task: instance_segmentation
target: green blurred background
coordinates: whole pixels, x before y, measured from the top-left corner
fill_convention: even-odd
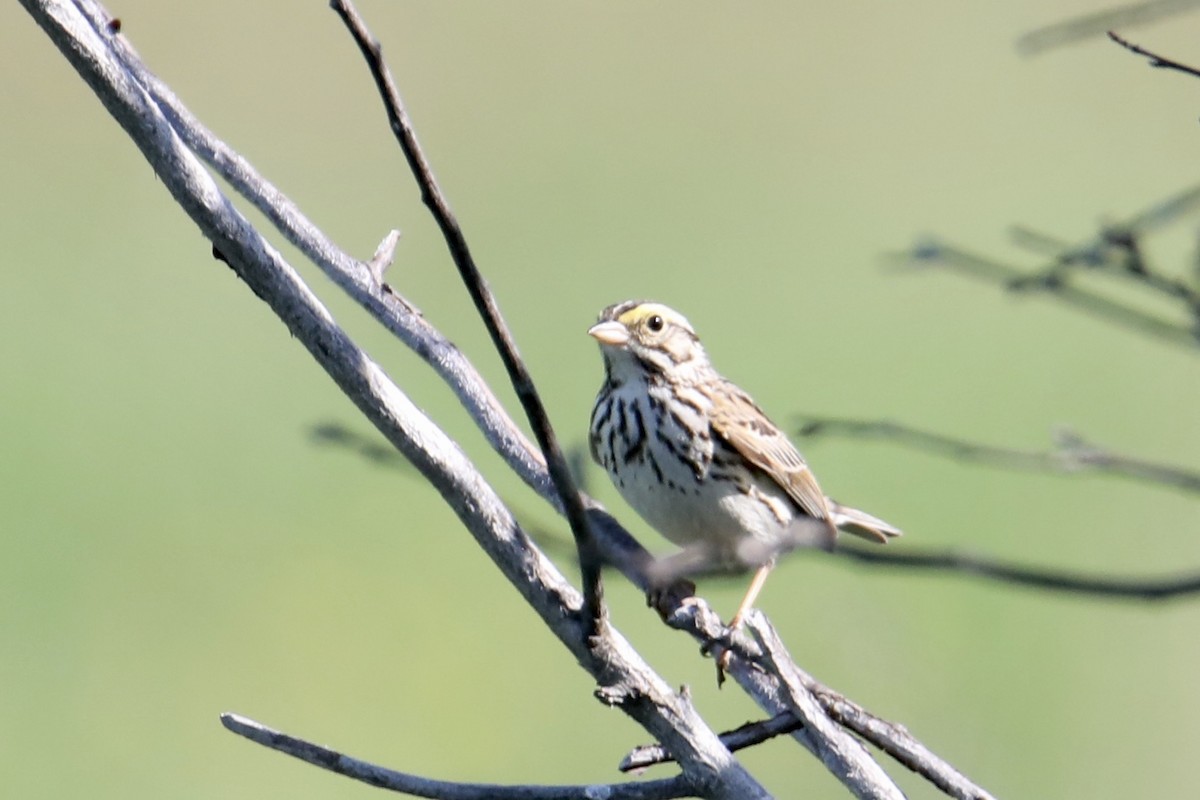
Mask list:
[[[1006,240],[1016,221],[1076,240],[1198,179],[1200,82],[1160,71],[1100,40],[1023,61],[1014,51],[1018,34],[1101,3],[758,4],[364,2],[444,187],[509,318],[564,441],[581,445],[602,367],[586,328],[603,305],[637,295],[664,300],[691,317],[716,363],[782,422],[799,413],[888,418],[1011,447],[1043,448],[1053,425],[1065,422],[1111,448],[1161,461],[1198,464],[1196,352],[1160,345],[1038,299],[1018,299],[946,274],[888,269],[881,257],[930,232],[1034,266]],[[0,783],[9,797],[364,798],[379,792],[271,753],[223,731],[216,715],[229,709],[393,767],[446,779],[543,782],[614,781],[616,762],[645,732],[591,698],[592,683],[521,602],[419,476],[313,440],[313,427],[334,422],[370,438],[373,432],[263,305],[218,261],[130,143],[34,23],[14,3],[0,13],[0,42],[9,65],[0,81],[0,181],[6,264],[0,276]],[[1200,702],[1200,599],[1154,606],[1051,596],[957,578],[875,571],[811,555],[784,563],[760,601],[809,671],[914,734],[999,797],[1111,798],[1192,794]],[[358,52],[326,3],[128,2],[111,7],[142,56],[210,127],[252,160],[344,248],[366,258],[390,227],[405,231],[390,281],[456,340],[515,409],[501,371],[401,160]],[[956,464],[882,444],[828,438],[804,447],[827,491],[905,527],[899,547],[950,546],[1049,566],[1136,575],[1200,566],[1197,498],[1113,480],[1018,474]],[[529,526],[567,541],[566,527],[490,454],[447,389],[307,264],[293,262],[387,371],[468,450]],[[690,684],[703,715],[722,728],[759,715],[737,690],[715,690],[712,665],[689,639],[667,630],[617,576],[608,587],[614,621],[672,684]],[[740,756],[779,797],[843,798],[843,790],[796,744],[779,740]],[[1136,41],[1196,63],[1200,18],[1184,16],[1133,33]],[[1171,267],[1187,260],[1194,235],[1187,223],[1151,241],[1152,254]],[[665,550],[595,473],[595,493],[654,547]],[[744,584],[717,580],[702,587],[717,609],[732,610]],[[887,761],[914,798],[941,796]]]

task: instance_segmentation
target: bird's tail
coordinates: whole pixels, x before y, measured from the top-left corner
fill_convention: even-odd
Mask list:
[[[901,530],[880,519],[857,509],[844,506],[828,498],[831,514],[831,520],[837,529],[877,543],[885,543],[890,539],[902,535]]]

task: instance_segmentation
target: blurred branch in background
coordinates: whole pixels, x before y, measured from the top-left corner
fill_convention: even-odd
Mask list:
[[[1013,227],[1012,234],[1015,244],[1051,260],[1041,267],[1029,270],[973,253],[931,237],[893,260],[916,267],[937,267],[999,285],[1013,293],[1041,294],[1079,309],[1105,321],[1168,343],[1200,350],[1200,288],[1193,268],[1185,278],[1171,275],[1145,259],[1141,238],[1200,209],[1200,185],[1159,201],[1122,223],[1105,224],[1096,235],[1075,246],[1026,227]],[[1083,274],[1101,275],[1125,284],[1138,286],[1174,308],[1173,316],[1142,309],[1126,298],[1112,298],[1094,289],[1079,286]],[[1193,265],[1200,263],[1200,254],[1193,257]]]
[[[1200,0],[1150,0],[1152,1],[1119,6],[1091,14],[1077,16],[1033,30],[1018,38],[1016,46],[1019,53],[1025,56],[1035,56],[1049,50],[1077,43],[1090,38],[1098,38],[1114,28],[1131,28],[1149,24],[1164,18],[1191,10],[1200,5]]]
[[[949,572],[972,575],[997,581],[1063,593],[1118,599],[1154,601],[1170,600],[1200,593],[1200,573],[1191,573],[1170,577],[1154,577],[1138,579],[1093,576],[1060,570],[1019,565],[992,558],[947,550],[943,551],[916,548],[898,552],[880,553],[852,545],[838,547],[836,555],[876,566]]]
[[[828,435],[884,441],[954,459],[1014,470],[1041,471],[1059,474],[1100,473],[1200,494],[1200,472],[1170,465],[1166,465],[1122,455],[1091,444],[1072,429],[1061,427],[1054,431],[1052,448],[1045,451],[1030,451],[989,445],[927,431],[888,420],[860,420],[844,418],[803,417],[797,432],[799,436],[811,438]]]
[[[879,421],[809,417],[803,419],[797,435],[804,437],[831,435],[884,441],[954,459],[1014,470],[1047,472],[1054,474],[1098,473],[1200,495],[1200,472],[1124,456],[1092,445],[1068,428],[1055,431],[1055,447],[1046,451],[1028,451],[982,444],[915,428],[886,420]],[[879,552],[844,544],[833,555],[876,566],[950,572],[1049,591],[1121,599],[1163,601],[1200,593],[1200,573],[1161,577],[1131,578],[1089,575],[1059,569],[1016,564],[980,554],[910,547],[902,551]]]
[[[358,432],[337,422],[327,422],[314,425],[310,430],[310,439],[319,444],[349,451],[373,463],[402,470],[411,467],[396,449],[383,441]]]

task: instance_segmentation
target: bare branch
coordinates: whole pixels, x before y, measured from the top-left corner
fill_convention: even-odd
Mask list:
[[[1030,451],[993,446],[932,432],[888,420],[860,420],[847,418],[801,417],[801,426],[797,432],[799,436],[812,437],[827,434],[891,442],[944,457],[1015,470],[1043,471],[1058,474],[1099,473],[1192,493],[1200,493],[1200,472],[1170,465],[1166,465],[1122,455],[1092,444],[1071,430],[1062,427],[1055,432],[1053,449],[1045,451]]]
[[[677,756],[693,791],[714,798],[768,797],[767,793],[732,757],[685,699],[671,690],[615,631],[590,642],[580,619],[581,597],[525,535],[496,495],[453,442],[417,408],[343,331],[285,261],[231,205],[177,134],[145,88],[107,45],[113,40],[106,13],[86,0],[21,0],[27,9],[151,163],[158,177],[234,271],[265,301],[369,420],[434,484],[481,546],[555,634],[598,681],[600,699],[627,712]],[[101,22],[98,30],[80,12],[80,6],[89,6],[89,14]]]
[[[594,800],[599,797],[614,800],[659,800],[695,796],[682,776],[666,779],[613,784],[552,786],[475,784],[434,780],[396,771],[354,758],[332,749],[270,729],[262,724],[236,714],[221,714],[221,722],[227,729],[252,741],[319,767],[374,786],[409,795],[442,800]]]
[[[1169,70],[1175,70],[1194,77],[1200,77],[1200,70],[1177,61],[1160,56],[1125,39],[1112,30],[1108,30],[1107,35],[1109,39],[1124,48],[1137,55],[1147,58],[1151,67]]]
[[[332,0],[331,6],[343,21],[359,46],[379,90],[393,131],[421,190],[422,199],[437,222],[456,266],[499,352],[538,441],[576,542],[583,586],[584,610],[590,636],[599,635],[601,618],[604,614],[600,558],[583,501],[575,485],[553,429],[529,372],[520,356],[494,296],[475,264],[464,235],[418,141],[397,88],[382,55],[381,48],[350,0]]]
[[[1034,56],[1051,49],[1079,42],[1085,39],[1099,37],[1114,28],[1126,28],[1145,25],[1163,18],[1189,10],[1200,4],[1197,0],[1152,0],[1107,9],[1091,14],[1078,16],[1031,31],[1021,36],[1016,43],[1018,52],[1026,56]]]

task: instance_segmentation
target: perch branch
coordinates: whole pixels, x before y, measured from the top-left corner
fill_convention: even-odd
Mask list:
[[[681,776],[665,779],[614,784],[553,786],[474,784],[433,780],[393,770],[360,760],[323,746],[273,730],[255,721],[236,714],[221,714],[221,722],[230,731],[259,744],[319,767],[374,786],[409,795],[442,800],[594,800],[599,797],[614,800],[663,800],[691,796],[691,788]]]
[[[331,6],[343,21],[360,49],[379,90],[390,124],[421,190],[421,197],[438,224],[452,257],[500,355],[540,446],[552,480],[559,495],[578,550],[584,598],[584,613],[589,621],[589,635],[599,635],[603,606],[600,558],[583,501],[574,483],[551,423],[496,300],[474,261],[463,233],[419,143],[398,90],[383,58],[380,46],[350,0],[333,0]]]
[[[378,43],[368,31],[348,0],[333,0],[332,5],[352,31],[367,61],[385,104],[391,126],[421,187],[423,200],[430,209],[442,230],[455,261],[486,319],[498,321],[492,336],[502,353],[506,353],[507,331],[499,320],[499,313],[474,264],[461,231],[449,208],[418,143],[391,75],[382,59]],[[813,724],[809,728],[818,727],[820,731],[806,730],[806,734],[827,766],[859,797],[898,796],[898,790],[877,764],[862,752],[851,771],[847,759],[828,755],[840,747],[830,742],[837,739],[839,732]],[[593,543],[590,533],[578,530],[572,516],[571,502],[579,498],[564,459],[535,394],[530,391],[531,400],[538,408],[527,410],[550,466],[552,476],[566,507],[582,560],[588,556]],[[522,383],[532,386],[512,347],[515,364],[510,370],[518,395],[522,396]],[[777,687],[787,684],[780,671],[776,668]],[[538,426],[544,422],[546,439]],[[578,508],[582,515],[582,501]]]
[[[292,269],[231,204],[170,125],[147,91],[107,46],[113,35],[104,12],[86,0],[22,0],[23,4],[149,161],[162,183],[218,251],[225,263],[271,308],[359,409],[433,484],[492,559],[579,662],[593,673],[605,702],[621,708],[679,757],[683,773],[695,793],[714,798],[768,797],[766,792],[732,757],[685,699],[672,691],[616,632],[589,642],[579,613],[583,602],[576,591],[528,539],[503,504],[454,443],[415,406],[344,332]],[[101,22],[98,30],[79,11],[86,4]]]

